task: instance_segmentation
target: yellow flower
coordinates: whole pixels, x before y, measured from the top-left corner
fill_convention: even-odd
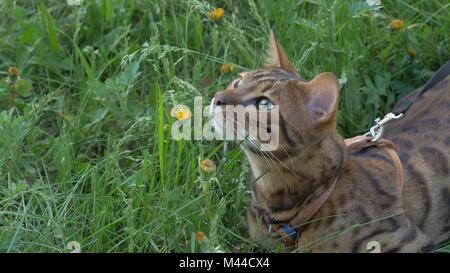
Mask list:
[[[14,66],[10,67],[9,67],[8,71],[11,76],[15,76],[15,77],[19,76],[20,72],[18,68]]]
[[[187,106],[181,105],[175,107],[171,110],[170,115],[173,117],[177,117],[175,118],[179,121],[182,121],[190,119],[192,116],[192,114],[190,110]]]
[[[401,19],[394,19],[393,21],[392,19],[390,26],[391,24],[391,28],[395,31],[398,30],[402,28],[404,24],[404,21]]]
[[[203,242],[206,236],[205,235],[202,231],[198,231],[197,233],[196,231],[196,240],[199,242]]]
[[[226,73],[230,73],[234,71],[235,71],[236,67],[234,64],[223,64],[221,67],[222,72]]]
[[[189,119],[192,117],[192,114],[189,109],[181,109],[177,114],[176,116],[177,120],[181,121]]]
[[[411,57],[415,57],[417,55],[417,51],[414,49],[410,50],[408,53]]]
[[[215,21],[216,21],[220,20],[223,16],[223,14],[224,12],[222,8],[216,8],[218,9],[214,9],[210,11],[210,18]]]
[[[200,167],[202,171],[206,173],[210,173],[214,172],[216,168],[215,164],[212,160],[208,159],[206,159],[201,162],[201,166]]]

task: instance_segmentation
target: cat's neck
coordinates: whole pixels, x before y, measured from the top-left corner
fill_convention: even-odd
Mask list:
[[[337,132],[333,132],[315,144],[301,150],[294,156],[288,157],[283,160],[272,158],[246,150],[247,155],[257,184],[261,191],[267,198],[274,192],[278,192],[283,189],[286,192],[295,192],[301,196],[300,201],[305,202],[318,196],[323,193],[338,175],[342,172],[346,159],[346,153],[344,140]]]

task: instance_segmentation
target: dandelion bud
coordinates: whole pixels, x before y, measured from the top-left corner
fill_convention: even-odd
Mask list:
[[[201,170],[205,173],[212,173],[214,172],[216,168],[215,164],[212,160],[208,159],[206,159],[201,162],[201,167],[200,165]]]
[[[206,236],[205,235],[202,231],[198,231],[197,233],[196,231],[196,236],[195,236],[197,241],[201,243],[202,242],[204,241]]]
[[[226,73],[230,73],[234,71],[235,71],[236,67],[234,64],[223,64],[221,68],[222,72]]]
[[[10,76],[14,76],[15,77],[19,76],[20,72],[18,68],[14,66],[10,67],[9,66],[8,72]]]
[[[402,28],[404,24],[404,21],[401,19],[396,19],[392,20],[390,25],[391,25],[392,30],[396,31]]]

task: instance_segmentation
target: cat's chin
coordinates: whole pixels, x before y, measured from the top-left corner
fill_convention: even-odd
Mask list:
[[[213,124],[214,132],[217,138],[218,139],[223,140],[224,137],[223,137],[225,133],[224,122],[223,110],[216,106],[217,107],[213,107],[211,111],[211,115],[213,120]]]

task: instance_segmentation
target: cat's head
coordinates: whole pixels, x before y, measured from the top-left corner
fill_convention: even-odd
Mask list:
[[[229,131],[236,131],[238,127],[236,115],[227,109],[226,105],[239,106],[246,106],[256,114],[276,108],[279,110],[278,120],[276,123],[270,122],[263,123],[254,116],[247,114],[245,122],[256,125],[261,130],[271,133],[277,133],[279,143],[272,153],[281,155],[281,151],[290,151],[304,148],[321,139],[328,134],[335,131],[336,125],[336,111],[339,95],[339,85],[336,76],[331,73],[322,73],[309,82],[302,79],[273,34],[271,32],[270,45],[265,68],[242,73],[223,91],[217,93],[213,100],[215,130],[220,132]],[[257,134],[249,133],[249,127],[245,127],[245,133],[250,141],[245,142],[250,149],[258,149],[259,143],[264,143]],[[234,122],[223,122],[228,119]],[[269,120],[273,114],[269,114]],[[241,129],[237,134],[242,133]],[[226,124],[233,126],[224,126]]]

